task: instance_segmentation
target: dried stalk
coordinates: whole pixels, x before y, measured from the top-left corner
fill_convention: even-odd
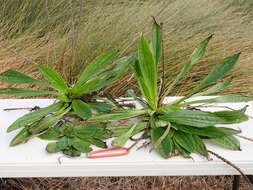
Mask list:
[[[213,155],[219,159],[232,167],[239,172],[252,187],[253,187],[253,185],[248,178],[240,168],[225,158],[214,152],[210,150],[208,150],[208,154],[209,153]]]

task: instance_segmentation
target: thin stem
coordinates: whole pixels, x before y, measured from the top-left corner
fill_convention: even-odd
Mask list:
[[[251,183],[251,186],[253,186],[246,175],[244,173],[240,168],[228,160],[216,153],[210,150],[208,150],[208,154],[209,153],[213,155],[224,162],[232,167],[240,173],[246,180],[250,185]]]
[[[160,90],[159,95],[158,106],[160,106],[163,102],[162,94],[163,94],[165,86],[165,55],[164,46],[163,31],[163,23],[160,23],[161,31],[161,46],[162,50],[161,55],[162,60],[161,58],[162,70],[162,77]]]
[[[40,109],[40,107],[38,106],[34,106],[36,107],[31,107],[17,108],[6,108],[2,110],[4,111],[8,111],[21,110],[25,110],[34,111]]]
[[[236,136],[249,141],[253,142],[253,139],[251,138],[240,135],[236,135]]]

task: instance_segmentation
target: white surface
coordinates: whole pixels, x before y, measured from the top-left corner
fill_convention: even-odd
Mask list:
[[[14,147],[9,147],[10,140],[16,135],[17,131],[10,133],[6,133],[7,127],[19,117],[26,113],[26,111],[3,111],[4,108],[29,107],[38,106],[45,107],[54,100],[42,99],[27,100],[2,99],[0,102],[0,177],[52,177],[75,176],[159,176],[200,175],[233,175],[238,173],[235,170],[221,161],[215,158],[213,161],[209,161],[197,155],[193,155],[194,160],[177,157],[166,159],[162,158],[154,152],[149,153],[149,149],[142,149],[137,151],[133,150],[128,156],[110,158],[94,159],[87,159],[84,154],[81,158],[73,159],[64,157],[60,154],[50,154],[46,153],[45,148],[47,141],[43,141],[36,138],[24,144]],[[253,174],[253,143],[240,138],[242,151],[231,151],[218,147],[214,145],[208,144],[208,148],[221,155],[238,166],[247,174]],[[230,127],[241,128],[243,132],[242,134],[249,137],[253,137],[253,119]],[[253,107],[252,103],[247,103],[249,106],[247,113],[253,116]],[[241,108],[247,104],[228,104],[234,108]],[[57,160],[61,156],[61,165]]]

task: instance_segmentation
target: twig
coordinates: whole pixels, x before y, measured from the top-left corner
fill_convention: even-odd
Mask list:
[[[249,141],[253,142],[253,139],[251,138],[240,135],[236,135],[236,136]]]
[[[5,111],[9,111],[20,110],[24,110],[35,111],[41,108],[38,106],[34,106],[36,107],[31,107],[17,108],[6,108],[2,110]]]
[[[120,108],[124,108],[123,105],[122,105],[109,93],[104,93],[105,97],[112,102],[115,106]]]
[[[137,145],[139,141],[135,141],[128,149],[129,152],[133,147]]]
[[[139,150],[142,148],[144,148],[151,144],[151,142],[149,141],[145,141],[141,146],[136,149]]]
[[[162,72],[162,76],[160,89],[159,96],[160,97],[159,100],[158,104],[161,105],[163,102],[162,94],[163,94],[165,86],[165,54],[164,47],[163,32],[163,23],[160,23],[161,31],[161,56]],[[156,22],[155,18],[153,16],[154,21]]]
[[[240,173],[251,186],[253,187],[253,186],[246,175],[244,173],[240,168],[228,160],[216,153],[210,150],[208,150],[208,154],[209,153],[213,155],[224,162],[232,167]]]
[[[57,159],[59,164],[61,165],[62,163],[61,159],[64,158],[76,159],[80,159],[87,158],[87,156],[71,157],[72,156],[63,155],[61,157],[60,155]]]

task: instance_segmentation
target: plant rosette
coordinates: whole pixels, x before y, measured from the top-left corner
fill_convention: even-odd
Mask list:
[[[154,21],[152,33],[152,38],[149,43],[142,34],[139,40],[135,60],[131,63],[131,67],[137,81],[142,98],[137,97],[131,89],[128,93],[141,105],[142,109],[125,109],[115,110],[110,113],[100,113],[88,119],[88,121],[99,122],[105,122],[109,125],[115,121],[138,120],[132,124],[114,126],[108,127],[112,131],[114,137],[113,146],[124,146],[129,139],[136,134],[142,133],[141,139],[149,139],[154,150],[163,157],[168,158],[176,155],[180,155],[187,158],[193,153],[197,153],[208,158],[208,150],[205,144],[206,140],[210,141],[231,150],[240,150],[240,143],[235,135],[241,132],[227,127],[216,127],[219,125],[236,124],[248,120],[248,116],[245,113],[247,107],[237,110],[227,110],[210,112],[197,109],[197,105],[202,104],[224,103],[245,102],[252,101],[253,97],[238,95],[240,94],[232,94],[222,95],[205,99],[193,100],[188,98],[206,95],[215,95],[220,92],[231,83],[232,79],[225,80],[221,81],[229,72],[234,66],[239,58],[240,53],[235,54],[219,61],[212,69],[207,76],[202,79],[197,86],[195,86],[189,94],[168,104],[163,104],[165,97],[172,92],[176,85],[204,55],[208,43],[212,37],[212,35],[201,42],[196,48],[190,56],[188,61],[180,71],[172,82],[166,85],[164,69],[160,81],[160,87],[158,84],[158,67],[159,63],[164,68],[163,41],[161,25]]]
[[[131,57],[124,57],[120,59],[114,59],[118,56],[116,52],[108,52],[100,55],[84,68],[75,84],[69,85],[57,71],[45,65],[38,65],[38,70],[43,76],[44,81],[38,80],[25,74],[12,70],[6,71],[0,74],[0,80],[14,84],[24,84],[37,85],[43,87],[48,90],[40,90],[17,88],[5,88],[0,89],[0,94],[3,94],[18,97],[31,97],[45,95],[56,98],[55,103],[44,108],[37,109],[19,118],[8,127],[7,132],[11,132],[15,130],[21,129],[17,135],[11,141],[10,146],[14,146],[27,141],[33,137],[38,136],[44,139],[58,139],[57,143],[47,145],[48,152],[54,152],[61,151],[65,154],[75,156],[79,155],[82,152],[90,151],[89,145],[93,144],[104,148],[106,144],[102,141],[106,135],[108,131],[104,129],[100,122],[96,124],[89,123],[82,125],[78,124],[76,129],[71,123],[79,121],[85,121],[94,114],[108,112],[118,106],[106,98],[102,98],[97,95],[99,90],[111,83],[120,76],[127,68],[132,59]],[[82,127],[89,137],[89,129],[91,134],[90,139],[85,141],[82,137],[76,135],[77,131],[81,131]],[[94,129],[103,131],[92,137],[94,131],[90,130],[92,125]],[[83,148],[81,145],[83,142]]]

